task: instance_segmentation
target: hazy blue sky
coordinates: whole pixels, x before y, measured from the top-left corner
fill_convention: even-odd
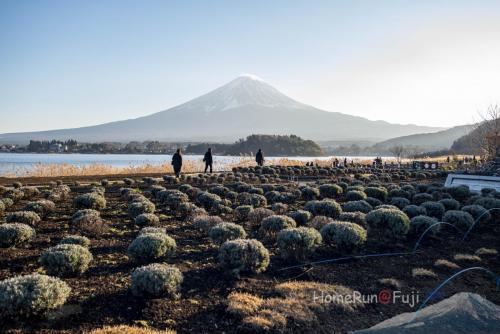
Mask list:
[[[500,1],[269,1],[132,1],[118,0],[54,1],[0,0],[0,132],[52,129],[88,125],[141,116],[169,108],[222,85],[242,73],[254,73],[291,97],[323,109],[394,122],[446,126],[468,123],[490,104],[500,102]]]

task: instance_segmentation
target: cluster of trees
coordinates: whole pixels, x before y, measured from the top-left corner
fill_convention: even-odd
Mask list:
[[[209,146],[211,147],[215,154],[224,155],[254,155],[260,147],[268,156],[320,156],[325,154],[321,148],[314,142],[310,140],[306,140],[294,135],[287,136],[283,135],[251,135],[244,139],[241,139],[232,144],[216,143],[169,143],[154,141],[139,142],[135,141],[126,144],[113,142],[95,143],[80,143],[74,140],[60,141],[56,140],[48,141],[43,141],[31,140],[27,146],[19,146],[15,148],[15,152],[54,153],[105,153],[128,154],[173,154],[177,148],[183,148],[184,152],[188,154],[204,154]]]
[[[313,141],[309,140],[305,140],[295,135],[251,135],[244,139],[241,139],[232,144],[216,144],[212,143],[192,144],[186,146],[185,153],[200,154],[204,153],[208,147],[212,147],[212,149],[216,154],[227,155],[252,155],[256,153],[260,147],[267,156],[320,156],[325,154],[319,145]]]

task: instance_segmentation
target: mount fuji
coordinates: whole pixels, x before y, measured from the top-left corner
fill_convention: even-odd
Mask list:
[[[30,140],[73,139],[83,142],[93,142],[116,141],[121,142],[150,140],[169,141],[231,141],[253,134],[293,134],[315,140],[381,140],[420,133],[436,132],[444,128],[409,125],[394,124],[383,121],[374,121],[337,112],[328,112],[294,100],[255,76],[241,76],[222,86],[206,94],[185,103],[161,112],[138,118],[78,128],[44,131],[0,134],[0,142],[25,143]]]

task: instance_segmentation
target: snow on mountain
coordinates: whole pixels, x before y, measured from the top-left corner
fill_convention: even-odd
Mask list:
[[[181,105],[175,108],[182,110],[195,111],[203,110],[208,113],[214,111],[227,110],[249,105],[271,107],[271,108],[283,106],[290,108],[298,108],[306,106],[288,97],[256,76],[252,75],[244,75],[237,78],[225,85],[213,91]]]

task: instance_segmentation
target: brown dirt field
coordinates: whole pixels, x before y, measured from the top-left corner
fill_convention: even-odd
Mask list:
[[[227,276],[217,266],[217,247],[211,243],[206,234],[193,228],[190,223],[171,216],[169,212],[158,208],[156,213],[160,215],[162,225],[177,242],[177,254],[165,262],[177,266],[184,274],[180,300],[173,300],[165,298],[145,299],[135,297],[129,292],[130,273],[136,266],[130,263],[126,255],[128,245],[135,237],[139,229],[126,214],[126,202],[119,195],[117,186],[111,185],[106,190],[107,208],[101,211],[101,216],[111,224],[112,228],[107,235],[91,238],[90,250],[94,256],[90,269],[81,276],[63,279],[73,288],[66,305],[75,306],[79,312],[54,320],[38,319],[15,323],[5,323],[0,331],[12,333],[66,333],[83,332],[106,325],[132,324],[160,329],[170,328],[180,333],[238,333],[241,319],[226,312],[226,297],[232,291],[248,292],[263,297],[274,297],[273,287],[278,283],[296,279],[343,285],[367,294],[378,293],[383,287],[377,281],[382,278],[394,278],[402,282],[402,292],[418,291],[421,300],[444,279],[452,274],[452,270],[444,270],[433,267],[434,260],[445,259],[455,262],[452,257],[457,253],[473,253],[480,247],[493,248],[500,252],[500,227],[498,223],[481,226],[474,230],[467,242],[463,243],[457,235],[446,229],[437,237],[425,239],[417,255],[352,260],[280,271],[289,265],[276,256],[276,247],[267,244],[271,253],[271,264],[265,273],[235,280]],[[0,280],[17,275],[26,274],[42,270],[37,260],[43,250],[55,244],[68,233],[70,216],[76,211],[69,200],[57,204],[57,211],[45,219],[36,227],[37,235],[34,241],[26,247],[17,249],[0,249]],[[351,330],[365,328],[398,314],[415,310],[403,303],[391,304],[368,304],[364,309],[353,314],[332,313],[319,315],[319,324],[309,327],[298,323],[286,328],[285,332],[344,333]],[[496,291],[494,281],[487,274],[471,272],[451,282],[439,294],[436,301],[462,291],[479,293],[495,303],[500,305],[500,293]],[[388,245],[371,239],[366,247],[365,253],[399,251],[410,251],[415,242],[416,238],[410,238],[402,244]],[[24,184],[44,184],[54,180],[90,182],[106,178],[111,181],[124,178],[120,176],[33,178],[19,179]],[[419,267],[431,269],[438,274],[438,279],[428,280],[412,278],[412,269]],[[500,274],[500,261],[498,256],[483,258],[480,265]],[[331,259],[341,255],[322,247],[311,260]],[[22,200],[8,211],[20,210],[27,201]],[[85,186],[73,187],[72,197],[84,190]],[[0,179],[0,184],[11,184],[16,179]],[[139,178],[147,175],[132,175],[126,177]],[[161,176],[153,174],[147,176]]]

